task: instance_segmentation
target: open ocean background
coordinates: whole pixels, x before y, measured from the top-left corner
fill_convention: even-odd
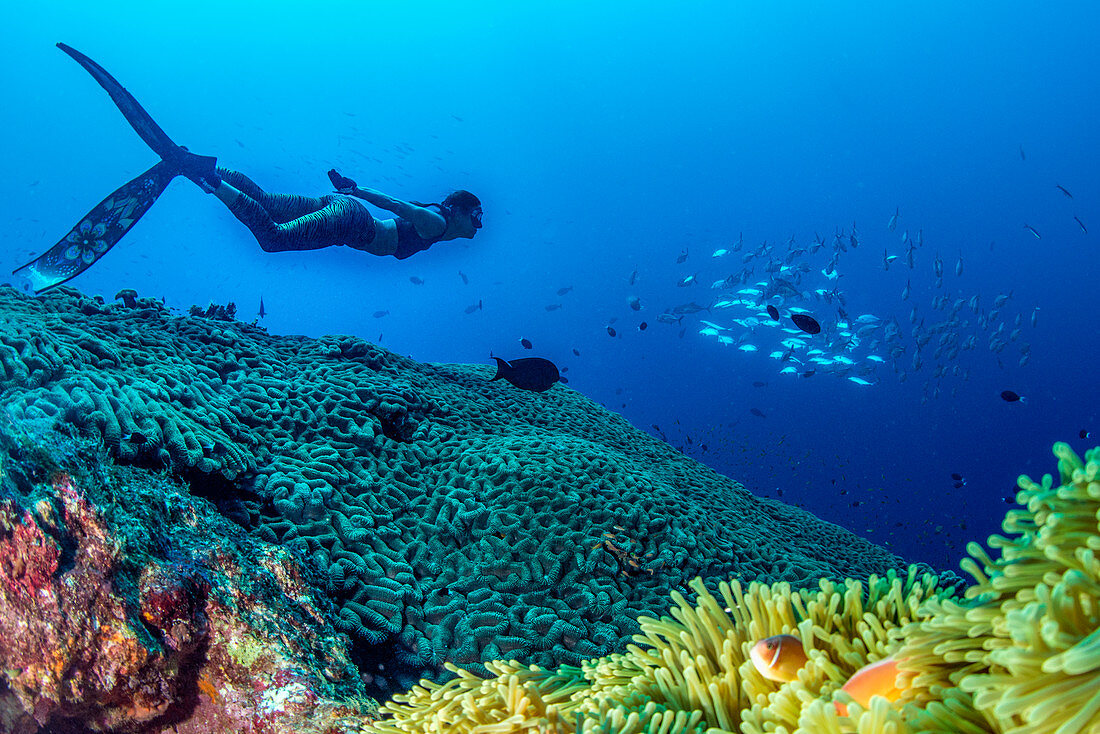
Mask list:
[[[734,3],[394,3],[11,3],[3,9],[0,209],[6,230],[0,252],[8,272],[55,244],[100,199],[156,161],[94,81],[53,45],[62,40],[98,61],[132,92],[175,141],[247,174],[268,191],[317,195],[329,192],[328,167],[400,198],[437,201],[454,188],[468,188],[484,200],[484,226],[475,239],[442,243],[403,262],[341,248],[267,255],[220,203],[180,177],[118,246],[71,286],[110,298],[124,287],[176,307],[235,301],[241,319],[253,320],[263,297],[268,330],[281,334],[353,334],[424,361],[489,363],[488,355],[549,357],[577,389],[763,496],[779,497],[915,559],[954,569],[966,543],[996,531],[1020,472],[1036,477],[1055,469],[1049,445],[1063,439],[1080,451],[1097,443],[1098,422],[1100,175],[1099,6],[1084,2]],[[711,304],[724,294],[710,284],[742,269],[741,256],[768,241],[782,254],[817,237],[829,246],[791,261],[811,266],[800,286],[842,290],[848,314],[898,320],[906,349],[895,372],[887,352],[864,386],[819,368],[811,378],[779,373],[775,329],[733,325],[745,312],[714,310],[659,324],[657,314],[680,303]],[[978,295],[985,316],[998,295],[1011,295],[986,330],[967,306],[923,348],[923,368],[912,371],[911,310],[928,324],[948,318],[932,301],[947,294],[951,303]],[[840,255],[835,282],[822,275],[838,230],[846,241],[855,223],[860,245]],[[977,343],[954,358],[931,356],[946,331]],[[832,328],[836,304],[788,299]],[[700,317],[730,328],[732,346],[701,334]],[[923,238],[909,269],[901,236]],[[990,338],[1003,321],[1004,350],[990,351]],[[1002,389],[1023,394],[1027,403],[1005,403]],[[945,263],[942,287],[932,271],[937,255]],[[744,237],[744,250],[712,258]],[[766,278],[764,257],[747,286]],[[883,251],[900,257],[883,269]]]

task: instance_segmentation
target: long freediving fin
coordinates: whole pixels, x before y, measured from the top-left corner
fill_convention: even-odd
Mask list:
[[[89,268],[118,242],[152,205],[177,174],[166,161],[161,161],[108,196],[89,212],[66,236],[47,251],[30,262],[16,269],[13,274],[23,271],[37,294],[70,280]]]
[[[109,95],[128,122],[142,139],[161,159],[174,161],[179,158],[181,150],[156,123],[135,98],[110,74],[98,64],[87,56],[63,43],[56,43],[57,47],[71,57],[89,72],[92,76]]]

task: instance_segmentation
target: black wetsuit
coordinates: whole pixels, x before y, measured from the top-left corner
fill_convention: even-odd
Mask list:
[[[376,234],[376,220],[365,207],[353,198],[341,195],[327,195],[319,197],[267,193],[245,175],[236,171],[220,168],[218,172],[222,179],[242,193],[229,208],[232,214],[249,228],[265,252],[313,250],[341,244],[365,250]],[[398,239],[397,248],[393,255],[400,260],[428,248],[440,238],[420,238],[411,222],[397,216],[395,220]]]

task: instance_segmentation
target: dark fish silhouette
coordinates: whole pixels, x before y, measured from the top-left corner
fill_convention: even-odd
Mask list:
[[[387,310],[380,310],[375,312],[371,315],[375,318],[381,318],[387,316],[390,312]]]
[[[765,387],[769,384],[768,383],[763,381],[754,381],[752,384],[753,386],[758,388]]]
[[[475,304],[469,305],[463,310],[467,314],[471,314],[477,311],[482,310],[482,301],[480,300]]]
[[[793,322],[798,328],[807,333],[812,334],[818,334],[821,330],[820,324],[812,317],[805,314],[796,313],[791,316]]]
[[[1079,217],[1073,216],[1074,220],[1076,221],[1083,233],[1087,234],[1088,232],[1086,227]]]
[[[1011,390],[1005,390],[1001,392],[1001,398],[1007,402],[1026,402],[1026,399],[1022,396]]]
[[[639,331],[644,331],[646,330],[648,326],[647,322],[643,321],[642,323],[641,321],[638,327]]]
[[[578,349],[574,348],[573,347],[572,352],[574,355],[575,356],[580,356],[580,353]]]
[[[415,285],[423,285],[425,281],[417,276],[411,276],[408,280]]]
[[[614,337],[618,334],[617,333],[615,329],[611,326],[607,326],[607,332],[609,336]]]
[[[266,312],[262,296],[260,298],[260,303],[258,313],[259,318],[265,318],[267,312]]]
[[[523,348],[529,350],[533,348],[532,342],[526,338],[521,338],[520,343]]]
[[[497,372],[491,380],[503,379],[518,388],[531,391],[542,392],[551,388],[553,384],[562,380],[558,368],[549,360],[537,357],[516,359],[509,362],[494,356],[497,366]]]
[[[780,319],[780,315],[778,309],[773,305],[768,304],[766,308],[767,312],[772,319],[777,321]]]
[[[570,285],[570,286],[559,288],[556,292],[558,296],[562,296],[572,291],[574,286]]]
[[[1091,431],[1082,428],[1079,432],[1079,437],[1082,439],[1087,439],[1091,437]]]
[[[762,418],[766,418],[766,415],[762,411],[757,408],[752,407],[749,412],[753,415]]]
[[[468,284],[468,277],[462,271],[458,271],[458,274],[464,284]]]
[[[1056,184],[1056,188],[1058,188],[1067,198],[1074,199],[1073,195],[1064,187],[1059,184]]]
[[[951,474],[951,478],[956,481],[960,481],[963,479],[962,475],[956,472],[952,473]]]

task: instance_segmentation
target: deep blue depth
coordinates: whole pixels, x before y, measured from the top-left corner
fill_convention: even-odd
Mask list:
[[[455,187],[473,190],[484,201],[485,227],[474,240],[443,243],[402,263],[342,248],[266,255],[222,205],[180,177],[120,245],[71,285],[108,297],[129,286],[178,308],[234,301],[243,319],[253,319],[262,295],[272,333],[352,333],[425,361],[490,363],[489,354],[551,358],[575,388],[763,496],[780,497],[915,559],[954,569],[965,544],[996,531],[1019,473],[1038,477],[1055,469],[1049,445],[1063,439],[1080,451],[1098,442],[1077,437],[1081,430],[1100,430],[1097,403],[1100,158],[1097,29],[1100,11],[1088,2],[967,4],[943,2],[871,8],[867,3],[691,3],[673,13],[667,3],[449,4],[385,7],[369,3],[328,3],[316,10],[200,3],[164,14],[153,5],[120,3],[104,9],[71,2],[4,10],[7,41],[0,46],[4,172],[0,192],[7,232],[0,252],[9,271],[49,247],[102,197],[155,161],[98,86],[53,44],[62,40],[94,58],[125,84],[176,141],[246,173],[271,192],[326,194],[328,167],[400,198],[436,202]],[[986,312],[997,295],[1011,295],[999,318],[1021,335],[998,355],[971,323],[978,347],[957,357],[969,376],[929,381],[938,363],[926,350],[923,368],[901,383],[886,361],[869,387],[818,371],[812,378],[784,375],[766,347],[750,354],[699,334],[699,317],[728,325],[730,315],[704,312],[673,326],[655,320],[670,305],[718,299],[710,284],[741,268],[740,253],[711,257],[743,236],[746,249],[850,232],[854,222],[861,243],[837,264],[848,313],[895,317],[908,334],[911,309],[933,322],[932,297],[979,298]],[[883,252],[904,255],[901,234],[921,231],[924,242],[911,271],[900,258],[884,271]],[[822,250],[802,286],[824,287]],[[804,305],[826,324],[836,311],[810,300]],[[931,261],[939,254],[948,272],[937,289]],[[1002,401],[1005,388],[1026,396],[1026,404]],[[694,273],[699,283],[679,288],[676,281]],[[1030,344],[1030,362],[1018,365],[1023,343]]]

